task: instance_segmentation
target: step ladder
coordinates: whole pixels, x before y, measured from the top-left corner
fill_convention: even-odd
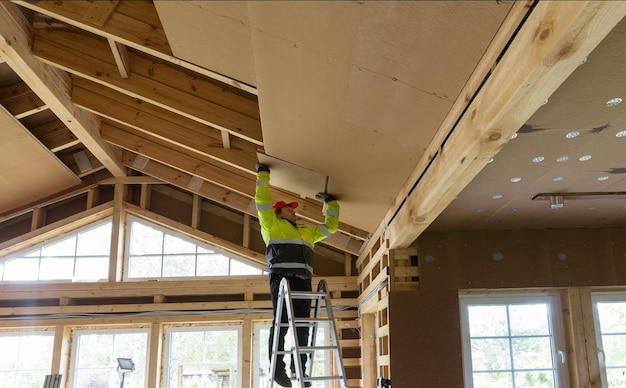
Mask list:
[[[270,387],[274,386],[274,377],[277,355],[281,354],[285,355],[290,354],[297,370],[293,387],[305,388],[305,382],[330,381],[340,381],[342,388],[347,388],[347,381],[340,349],[330,296],[327,290],[325,281],[321,280],[318,285],[317,292],[292,291],[286,278],[282,278],[280,285],[276,311],[276,316],[274,320],[274,333],[270,369]],[[300,354],[309,354],[309,366],[313,365],[315,351],[322,351],[332,355],[335,361],[336,375],[312,376],[311,373],[306,374],[300,358]],[[311,299],[314,313],[312,318],[302,318],[294,317],[293,304],[293,299]],[[332,344],[328,346],[316,346],[317,330],[320,323],[328,323]],[[279,331],[282,326],[290,329],[292,343],[293,345],[291,350],[278,351],[278,343]],[[297,339],[296,327],[310,327],[309,342],[308,346],[300,346]],[[284,305],[288,318],[288,323],[281,323]],[[325,318],[321,317],[322,310],[327,314]]]

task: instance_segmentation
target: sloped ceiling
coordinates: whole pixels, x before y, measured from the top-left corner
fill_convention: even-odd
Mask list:
[[[0,2],[0,98],[4,107],[83,183],[143,173],[244,213],[253,214],[254,168],[258,151],[329,177],[328,191],[338,196],[342,205],[342,237],[364,240],[398,215],[395,229],[408,229],[398,243],[408,245],[426,226],[442,229],[536,228],[622,226],[626,220],[612,200],[589,205],[567,201],[560,212],[549,212],[548,202],[531,200],[538,192],[625,191],[621,148],[624,105],[608,108],[604,104],[623,90],[624,21],[595,50],[591,51],[626,13],[624,2],[474,1],[261,1],[135,1],[129,2],[27,1]],[[321,203],[281,186],[274,191],[276,199],[301,200],[300,214],[305,220],[320,221]],[[51,187],[14,206],[25,207],[37,197],[55,195],[60,188]],[[92,165],[83,172],[74,160],[82,152]],[[16,209],[1,209],[0,219],[10,218]],[[561,87],[557,87],[586,56],[586,60]],[[571,141],[563,137],[572,130],[581,134]],[[582,153],[592,155],[589,162],[577,162]],[[537,155],[544,158],[540,164],[531,162]],[[482,172],[462,191],[484,164]],[[567,164],[556,160],[568,155]],[[486,161],[500,150],[491,164]]]

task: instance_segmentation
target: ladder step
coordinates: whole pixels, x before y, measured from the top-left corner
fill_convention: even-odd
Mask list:
[[[294,318],[294,322],[297,323],[319,323],[328,322],[332,320],[329,318]]]
[[[312,381],[310,382],[319,381],[324,381],[339,380],[343,380],[343,376],[335,375],[333,376],[325,376],[307,377],[303,378],[303,381]]]
[[[325,293],[317,292],[295,291],[291,291],[290,294],[292,299],[319,299],[324,298],[328,295]]]
[[[327,351],[334,350],[339,351],[339,348],[336,346],[302,346],[300,347],[299,348],[299,352],[302,353],[311,353],[317,351]],[[277,351],[277,354],[281,354],[285,355],[292,354],[293,350],[292,348],[291,350],[289,350]]]

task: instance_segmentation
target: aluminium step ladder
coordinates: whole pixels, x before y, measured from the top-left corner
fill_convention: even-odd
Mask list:
[[[317,292],[291,291],[287,279],[283,278],[280,283],[277,303],[276,314],[274,321],[274,332],[270,368],[270,388],[274,383],[274,377],[277,355],[281,354],[286,355],[290,353],[296,369],[296,374],[294,387],[303,388],[307,382],[311,383],[319,381],[340,381],[342,387],[347,388],[347,381],[339,344],[330,297],[324,279],[319,282]],[[335,361],[336,375],[314,376],[310,373],[306,374],[300,358],[300,354],[310,354],[308,365],[312,368],[315,351],[323,351],[327,354],[332,354]],[[313,317],[305,318],[294,317],[293,304],[293,299],[312,299]],[[332,344],[328,346],[315,346],[318,326],[321,323],[328,323]],[[291,329],[292,350],[278,351],[278,343],[279,331],[282,326]],[[310,327],[309,346],[299,346],[297,338],[296,327]],[[288,323],[281,323],[283,310],[284,306],[288,316]],[[319,316],[323,309],[327,313],[325,318]]]

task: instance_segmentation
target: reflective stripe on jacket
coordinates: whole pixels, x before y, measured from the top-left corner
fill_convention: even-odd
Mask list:
[[[273,203],[270,192],[270,174],[266,172],[257,173],[255,200],[261,231],[262,237],[267,247],[266,256],[270,272],[276,272],[288,276],[295,276],[303,278],[311,278],[313,273],[314,255],[313,250],[314,244],[333,234],[338,228],[339,205],[336,201],[332,201],[327,204],[324,224],[312,226],[294,225],[289,220],[278,218],[272,208]]]

